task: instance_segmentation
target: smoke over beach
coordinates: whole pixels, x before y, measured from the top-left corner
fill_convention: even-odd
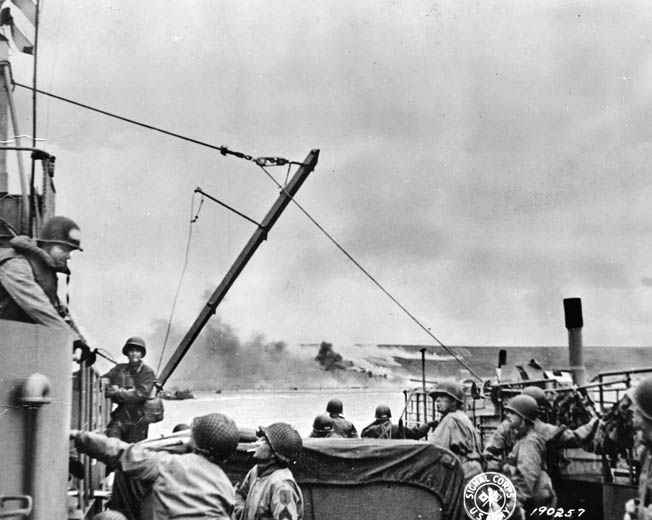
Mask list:
[[[516,347],[484,346],[456,346],[445,349],[439,346],[364,344],[335,345],[325,340],[311,344],[289,345],[285,341],[267,339],[263,334],[256,334],[245,340],[241,339],[233,328],[215,316],[206,326],[166,384],[166,390],[184,389],[197,390],[289,390],[351,388],[405,388],[416,385],[421,381],[423,366],[427,382],[431,383],[441,378],[470,379],[476,374],[482,379],[495,377],[499,350],[507,350],[507,365],[502,368],[502,377],[506,380],[517,380],[520,376],[519,368],[524,367],[531,379],[544,377],[543,370],[568,369],[568,346]],[[584,359],[589,378],[602,371],[649,366],[649,348],[642,347],[615,346],[611,347],[584,347]],[[148,344],[152,346],[147,361],[158,373],[181,340],[184,332],[173,328],[168,339],[161,367],[157,369],[161,344],[165,335],[166,323],[160,322]],[[472,375],[459,361],[473,370]]]
[[[216,316],[207,325],[165,385],[169,389],[217,390],[250,389],[266,390],[270,389],[329,388],[385,385],[389,383],[401,384],[407,374],[399,370],[394,374],[380,363],[375,364],[359,360],[349,359],[327,341],[316,344],[296,346],[288,346],[285,342],[269,340],[262,334],[256,334],[246,340],[241,340],[233,328]],[[173,329],[168,339],[162,368],[182,338],[182,332]],[[155,338],[164,338],[166,325],[161,324],[155,333]],[[395,363],[390,363],[395,369],[401,366]],[[155,363],[153,354],[150,363]]]

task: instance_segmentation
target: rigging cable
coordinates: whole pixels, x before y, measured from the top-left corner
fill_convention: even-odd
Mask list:
[[[187,243],[185,253],[185,259],[181,274],[174,298],[169,318],[162,348],[156,370],[156,374],[160,373],[160,368],[163,357],[170,332],[172,320],[175,310],[182,283],[188,263],[190,246],[191,242],[193,226],[198,219],[199,215],[204,200],[202,196],[196,215],[194,210],[195,192],[193,192],[191,203],[191,219],[189,223],[189,227]]]
[[[481,382],[484,380],[477,374],[459,357],[445,345],[426,327],[411,313],[387,290],[347,251],[300,205],[270,173],[266,170],[264,166],[260,167],[265,173],[279,189],[283,191],[286,195],[313,224],[360,270],[388,297],[409,317],[434,340],[461,365],[471,374]]]
[[[227,147],[214,145],[143,123],[96,108],[32,87],[13,81],[14,85],[90,110],[120,120],[202,146],[219,151],[223,156],[230,155],[256,163],[322,233],[359,269],[410,318],[445,350],[461,365],[480,381],[483,381],[475,372],[433,334],[389,292],[331,236],[297,201],[286,192],[283,186],[277,182],[265,168],[267,166],[275,166],[288,165],[288,174],[290,165],[300,165],[301,163],[278,157],[255,157],[243,153],[231,150]],[[169,321],[163,349],[159,363],[159,368],[169,333],[172,315]],[[189,233],[188,247],[189,249],[192,224],[196,218],[191,223],[191,229]],[[176,304],[176,295],[172,311],[172,313]],[[186,266],[187,262],[188,249],[186,249]]]
[[[225,146],[218,146],[172,132],[164,129],[140,122],[87,105],[17,82],[12,78],[12,84],[21,87],[74,105],[83,108],[132,124],[205,147],[219,151],[223,156],[230,155],[253,162],[262,167],[265,166],[300,165],[300,162],[290,161],[281,157],[256,157],[236,151],[231,150]]]

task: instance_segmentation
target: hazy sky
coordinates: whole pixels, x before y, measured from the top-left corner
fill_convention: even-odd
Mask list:
[[[652,4],[641,1],[355,1],[64,1],[44,1],[38,56],[40,89],[164,129],[255,156],[280,156],[301,162],[311,149],[321,149],[319,164],[296,198],[373,276],[446,345],[565,345],[563,298],[582,297],[585,345],[652,345],[652,122]],[[194,188],[198,187],[260,221],[279,192],[257,165],[41,96],[38,101],[40,146],[57,156],[58,212],[74,218],[82,227],[84,252],[73,256],[70,291],[71,309],[92,343],[118,354],[125,337],[136,333],[149,339],[158,322],[167,321],[184,264]],[[270,341],[298,342],[435,344],[319,232],[296,208],[290,205],[217,312],[243,339],[260,332]],[[175,329],[187,329],[255,229],[250,223],[206,200],[192,233],[188,263],[174,318]],[[12,56],[16,81],[31,83],[31,56]],[[21,132],[31,129],[29,93],[19,87],[15,94],[24,111]],[[274,176],[283,183],[288,168],[274,168]]]

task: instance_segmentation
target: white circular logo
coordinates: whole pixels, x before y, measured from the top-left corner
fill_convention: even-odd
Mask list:
[[[516,506],[516,491],[514,485],[505,475],[494,472],[485,472],[476,476],[465,485],[464,492],[464,506],[467,518],[474,520],[506,520],[512,515]]]

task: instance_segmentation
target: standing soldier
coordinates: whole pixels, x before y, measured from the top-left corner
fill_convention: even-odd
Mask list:
[[[149,425],[149,421],[143,410],[143,406],[151,395],[156,379],[154,371],[141,360],[146,355],[146,344],[142,338],[134,336],[127,339],[121,352],[129,359],[128,363],[118,364],[102,377],[108,379],[108,385],[105,391],[108,398],[118,405],[111,415],[111,419],[106,430],[106,436],[119,438],[126,442],[137,442],[147,438]]]
[[[254,455],[256,464],[236,487],[236,503],[234,513],[234,520],[303,520],[303,495],[289,467],[299,457],[303,442],[298,432],[287,423],[274,423],[267,427],[261,427],[258,433],[259,439]]]
[[[544,468],[545,462],[545,440],[534,430],[534,423],[538,415],[538,405],[534,398],[527,395],[518,395],[510,400],[505,408],[507,417],[515,434],[516,440],[503,471],[511,480],[516,490],[517,508],[518,515],[514,518],[525,518],[526,512],[536,507],[556,507],[556,497],[551,480]]]
[[[342,437],[349,438],[358,438],[358,434],[356,428],[350,421],[346,420],[342,414],[343,412],[343,404],[341,400],[333,397],[327,404],[326,411],[329,414],[333,421],[333,430]]]
[[[142,520],[157,520],[177,518],[205,518],[229,520],[235,504],[235,494],[233,486],[219,465],[236,451],[239,438],[239,432],[233,420],[219,413],[214,413],[192,419],[190,453],[174,454],[163,451],[149,450],[139,444],[129,444],[117,439],[89,432],[71,431],[70,436],[78,450],[116,468],[141,486],[142,503],[134,504],[142,513]]]
[[[427,435],[428,431],[436,423],[430,423],[415,427],[405,427],[400,420],[397,426],[391,422],[391,409],[385,404],[376,406],[375,415],[375,421],[364,428],[361,433],[361,438],[396,439],[412,439],[417,440]]]
[[[441,382],[430,395],[435,401],[436,407],[442,418],[428,437],[428,441],[434,445],[448,449],[461,460],[466,483],[476,475],[482,472],[479,447],[478,436],[473,423],[463,409],[464,403],[464,389],[462,385],[456,382]]]
[[[58,285],[57,273],[70,274],[67,263],[73,250],[81,251],[80,242],[81,234],[79,226],[68,217],[56,216],[48,220],[43,227],[38,239],[34,240],[26,236],[15,236],[9,243],[11,247],[0,249],[0,319],[4,319],[39,324],[52,327],[64,328],[70,330],[70,325],[63,319],[68,317],[66,308],[60,304],[57,293]]]
[[[641,469],[639,478],[638,499],[628,501],[626,508],[625,520],[652,520],[652,377],[647,377],[634,388],[629,390],[628,394],[633,403],[633,420],[635,429],[639,430],[641,434],[642,446],[639,456]]]

